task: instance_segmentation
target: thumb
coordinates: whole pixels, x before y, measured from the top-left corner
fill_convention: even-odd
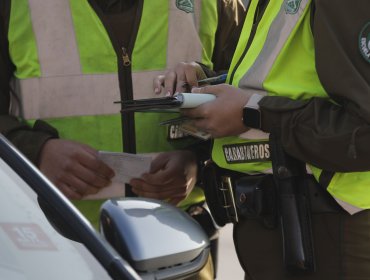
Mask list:
[[[183,195],[182,197],[174,197],[169,199],[168,202],[169,203],[175,206],[179,206],[177,205],[184,199]]]
[[[166,153],[161,153],[157,155],[153,160],[150,167],[150,173],[155,173],[162,169],[167,165],[168,161],[168,157]]]
[[[193,87],[191,91],[193,93],[206,93],[213,94],[217,96],[220,92],[221,93],[225,91],[225,84],[221,84],[219,85],[209,85],[201,87]]]

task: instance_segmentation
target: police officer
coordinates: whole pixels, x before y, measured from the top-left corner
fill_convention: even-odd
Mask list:
[[[295,262],[295,269],[291,269],[287,256],[289,244],[296,244],[294,239],[285,239],[284,223],[268,224],[260,217],[251,217],[242,212],[243,204],[247,203],[246,194],[237,192],[237,186],[232,186],[238,219],[234,219],[234,239],[239,259],[248,279],[366,279],[370,274],[370,222],[370,201],[369,197],[370,171],[369,149],[370,99],[370,54],[369,49],[370,28],[369,1],[360,1],[353,5],[345,1],[303,1],[294,0],[264,1],[252,0],[249,4],[244,26],[228,75],[228,85],[207,86],[193,89],[193,93],[211,93],[216,95],[216,100],[182,112],[193,119],[193,123],[197,128],[212,134],[214,138],[212,157],[217,166],[230,171],[232,182],[239,182],[234,176],[245,176],[247,182],[253,175],[274,173],[273,185],[282,186],[293,178],[307,186],[308,192],[294,203],[300,210],[291,214],[298,217],[307,199],[311,199],[307,224],[298,222],[298,226],[309,225],[310,229],[305,229],[312,237],[309,266],[302,262]],[[295,162],[304,166],[297,175],[294,167],[281,165],[283,172],[275,172],[281,153],[284,159],[291,158]],[[189,77],[189,84],[196,70],[190,71],[188,65],[182,69],[176,68],[171,75],[179,78],[177,83]],[[276,197],[277,215],[282,220],[286,219],[283,214],[288,206],[280,198],[281,193]],[[324,208],[316,206],[316,197],[323,197]],[[276,143],[280,145],[280,155],[276,156]],[[296,256],[304,255],[306,247],[300,252],[295,251]],[[159,84],[167,80],[160,77],[155,82]],[[278,179],[279,175],[288,181]]]

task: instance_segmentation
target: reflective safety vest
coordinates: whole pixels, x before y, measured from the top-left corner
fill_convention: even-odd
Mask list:
[[[228,76],[229,83],[251,93],[273,96],[283,96],[295,99],[308,99],[312,97],[318,97],[329,98],[319,79],[315,66],[314,42],[310,23],[311,5],[311,0],[304,0],[294,1],[284,0],[270,1],[258,25],[253,24],[256,17],[258,0],[251,0],[248,12],[237,48],[233,58]],[[257,130],[252,129],[238,137],[228,137],[215,140],[212,153],[213,160],[221,167],[246,173],[270,173],[272,169],[267,134]],[[326,187],[329,192],[348,212],[353,213],[362,209],[370,209],[370,172],[353,172],[351,173],[336,173]],[[318,168],[308,164],[309,169],[318,181],[323,171]],[[244,51],[249,43],[249,48],[247,52]]]
[[[86,0],[11,0],[11,9],[8,38],[11,58],[16,67],[16,91],[21,101],[20,111],[25,119],[31,122],[37,119],[43,119],[59,130],[60,137],[86,143],[99,150],[122,151],[123,134],[120,105],[113,103],[122,99],[122,88],[132,89],[134,99],[154,97],[153,88],[153,78],[181,61],[199,61],[211,67],[218,19],[217,2],[212,0],[194,1],[194,6],[183,7],[174,0],[144,1],[141,17],[134,43],[129,46],[121,46],[117,52],[102,21]],[[152,152],[173,149],[172,145],[167,142],[167,129],[158,125],[160,121],[172,116],[150,113],[136,115],[136,152]],[[127,82],[121,77],[120,68],[129,73],[130,78]],[[203,198],[202,193],[196,193],[195,197],[189,199],[195,201]],[[128,56],[130,60],[129,65],[125,60]],[[202,17],[208,20],[201,21]]]

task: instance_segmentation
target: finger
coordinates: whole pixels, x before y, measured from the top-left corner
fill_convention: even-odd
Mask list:
[[[97,188],[103,188],[107,186],[112,182],[110,178],[105,177],[93,170],[88,169],[82,166],[79,167],[81,168],[76,168],[76,170],[75,175],[80,179],[88,184]]]
[[[166,73],[164,81],[164,87],[165,95],[168,96],[173,95],[176,84],[177,74],[173,71],[169,71],[171,72]]]
[[[92,194],[98,192],[99,190],[99,188],[97,188],[89,184],[75,176],[68,176],[64,181],[66,185],[70,186],[71,189],[77,193],[83,196],[88,194]]]
[[[196,72],[192,66],[188,64],[184,64],[179,73],[178,71],[176,92],[179,92],[190,91],[192,87],[197,86],[198,86],[197,77]]]
[[[181,115],[185,116],[191,119],[195,119],[202,118],[203,116],[202,105],[201,105],[191,109],[181,109],[180,111]]]
[[[196,118],[192,120],[192,125],[197,129],[206,132],[211,133],[212,131],[211,127],[209,125],[209,121],[205,118]]]
[[[223,93],[227,92],[229,88],[227,88],[231,85],[222,84],[218,84],[220,85],[208,85],[201,87],[196,87],[192,88],[192,93],[210,93],[216,95],[216,96]]]
[[[142,175],[143,180],[152,184],[157,185],[162,185],[171,184],[175,178],[174,179],[173,173],[167,172],[166,171],[161,169],[155,173],[147,173]]]
[[[165,78],[165,76],[164,75],[160,75],[156,77],[153,81],[153,85],[154,93],[156,94],[160,94],[162,90],[164,84]]]
[[[89,169],[84,166],[79,164],[76,164],[72,167],[68,167],[72,170],[69,171],[76,177],[87,184],[97,188],[101,188],[105,187],[111,183],[111,180],[105,177],[100,176],[99,174],[94,171]]]
[[[186,198],[185,194],[184,196],[174,197],[169,199],[168,203],[173,204],[171,205],[177,206],[180,202]]]
[[[82,195],[77,192],[69,186],[67,184],[61,183],[58,187],[61,192],[68,198],[74,200],[80,200],[82,197]]]
[[[165,168],[166,164],[167,165],[169,158],[167,154],[168,153],[161,153],[155,157],[152,162],[150,168],[150,172],[148,173],[155,173],[161,169]]]
[[[205,86],[201,87],[193,87],[191,91],[193,93],[202,93],[207,92],[207,93],[209,92],[208,87],[210,86]]]
[[[79,163],[88,169],[104,178],[109,179],[113,178],[115,174],[113,170],[106,164],[101,160],[97,158],[98,157],[88,153],[80,153],[77,155],[77,159]]]

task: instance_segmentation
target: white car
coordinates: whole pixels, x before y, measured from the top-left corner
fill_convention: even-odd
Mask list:
[[[51,182],[46,179],[23,155],[0,134],[0,279],[12,280],[75,279],[81,280],[88,279],[185,279],[196,274],[205,264],[209,253],[209,242],[206,235],[198,224],[186,214],[178,209],[163,202],[155,200],[135,198],[128,198],[120,200],[109,200],[102,206],[101,223],[102,235],[95,231],[91,225]]]

